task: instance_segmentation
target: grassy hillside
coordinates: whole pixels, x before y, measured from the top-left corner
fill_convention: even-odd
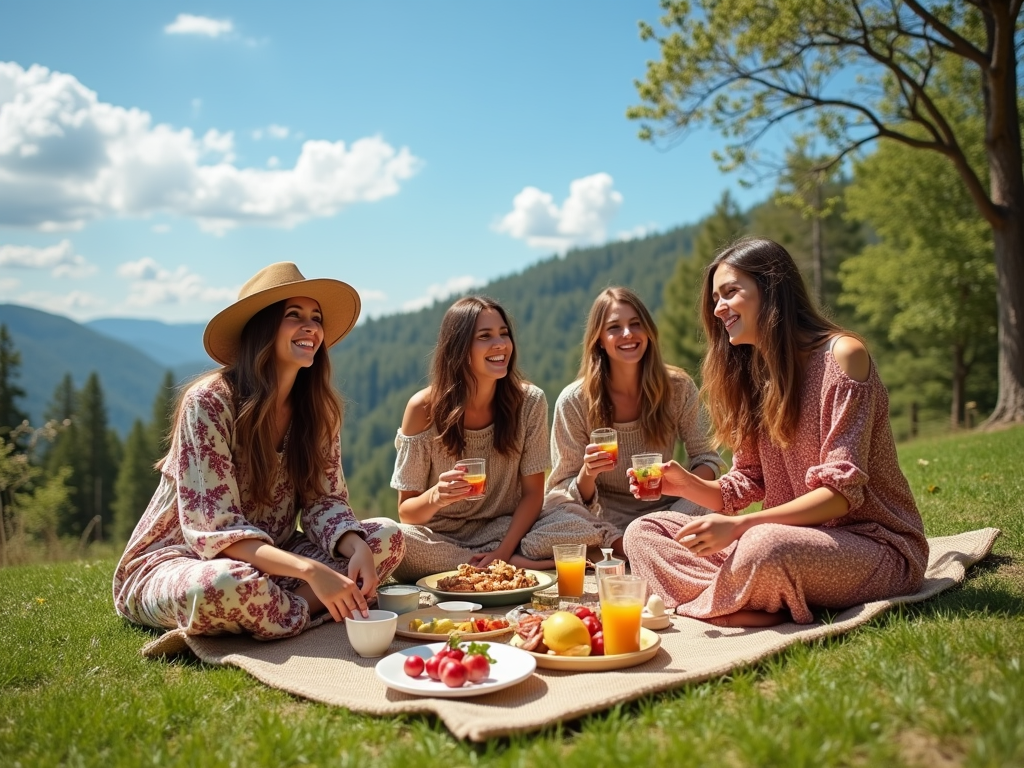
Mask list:
[[[93,559],[57,565],[0,569],[0,766],[254,766],[334,765],[408,768],[412,766],[557,766],[561,768],[598,768],[602,766],[906,766],[1024,766],[1024,482],[1024,427],[995,434],[966,434],[902,446],[899,457],[921,508],[930,537],[995,525],[1003,530],[991,557],[972,569],[965,583],[929,601],[891,612],[844,636],[790,649],[757,665],[708,682],[649,697],[538,733],[475,745],[455,740],[436,719],[420,716],[377,718],[309,702],[267,687],[236,668],[208,666],[183,657],[162,661],[144,661],[137,652],[153,635],[114,616],[109,589],[114,559]]]
[[[478,291],[496,298],[512,314],[516,328],[521,367],[528,378],[546,391],[551,408],[561,389],[574,378],[579,362],[579,348],[587,312],[597,292],[611,285],[627,285],[636,291],[654,313],[661,304],[663,283],[671,276],[677,259],[691,252],[697,226],[688,226],[648,238],[570,252],[563,258],[553,257],[512,276],[496,280]],[[396,494],[388,486],[395,458],[394,437],[410,394],[425,385],[429,362],[441,319],[452,298],[421,311],[371,320],[356,328],[331,354],[337,380],[348,401],[343,449],[346,475],[354,507],[361,515],[395,514]]]

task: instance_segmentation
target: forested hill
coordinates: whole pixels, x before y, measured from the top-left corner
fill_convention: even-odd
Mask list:
[[[699,225],[692,225],[651,237],[569,252],[564,258],[554,257],[474,291],[497,299],[513,317],[521,369],[527,378],[545,390],[551,408],[561,389],[576,376],[585,317],[596,294],[605,287],[624,284],[639,293],[653,314],[661,304],[663,285],[671,276],[679,257],[690,254]],[[361,516],[395,513],[397,494],[389,486],[395,458],[394,438],[410,395],[425,384],[430,360],[441,318],[454,298],[419,311],[368,321],[355,329],[331,355],[337,379],[347,401],[343,448],[346,474],[354,507]]]

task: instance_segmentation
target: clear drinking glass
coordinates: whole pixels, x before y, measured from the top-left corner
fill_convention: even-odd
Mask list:
[[[476,500],[484,498],[486,493],[486,482],[485,459],[479,458],[471,458],[459,461],[457,465],[464,468],[466,473],[464,479],[471,487],[469,494],[464,497],[464,500]]]
[[[590,437],[591,443],[596,444],[599,449],[610,454],[614,463],[617,464],[618,458],[618,450],[617,433],[615,429],[609,428],[601,428],[593,431]]]
[[[639,488],[639,499],[645,501],[655,501],[661,499],[662,473],[661,469],[662,459],[661,454],[655,453],[632,455],[632,462]]]
[[[646,580],[640,577],[631,575],[607,576],[598,582],[606,656],[636,652],[640,650],[641,615],[646,596]]]
[[[553,554],[556,566],[559,597],[582,597],[584,590],[584,578],[586,565],[585,550],[585,544],[563,544],[553,546]]]

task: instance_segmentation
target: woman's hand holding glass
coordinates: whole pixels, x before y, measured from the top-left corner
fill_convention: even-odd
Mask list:
[[[431,501],[442,508],[461,500],[468,495],[471,489],[471,485],[465,481],[466,472],[465,468],[457,465],[456,468],[443,472],[439,475],[439,479],[433,490]]]
[[[595,477],[604,472],[610,471],[615,469],[617,462],[616,458],[610,453],[602,449],[598,444],[591,443],[586,446],[584,458],[584,471],[591,477]]]
[[[662,476],[661,493],[665,495],[684,497],[688,498],[687,487],[691,485],[693,481],[697,481],[701,479],[683,467],[675,460],[659,464]],[[636,470],[630,466],[626,471],[629,481],[629,489],[633,496],[639,499],[641,490],[637,481]]]

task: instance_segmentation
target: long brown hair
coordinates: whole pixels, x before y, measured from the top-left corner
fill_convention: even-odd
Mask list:
[[[718,441],[736,447],[746,440],[762,434],[779,446],[787,447],[795,434],[800,412],[800,393],[804,370],[802,351],[813,348],[828,338],[845,331],[820,313],[812,301],[796,264],[783,246],[765,238],[747,237],[734,242],[719,253],[705,269],[701,297],[701,315],[709,348],[702,365],[703,391],[709,408]],[[756,325],[756,345],[731,345],[723,322],[715,316],[713,280],[717,267],[725,263],[749,275],[756,283],[760,303]]]
[[[280,301],[261,310],[248,321],[242,332],[237,356],[233,364],[223,367],[211,376],[223,379],[231,392],[235,413],[235,444],[232,454],[236,465],[246,467],[249,479],[249,491],[254,502],[261,505],[271,505],[277,458],[275,447],[275,407],[277,392],[275,344],[277,333],[282,321],[286,302]],[[292,417],[285,454],[287,472],[300,506],[304,507],[326,492],[323,483],[335,442],[339,440],[343,416],[343,404],[333,385],[330,359],[326,345],[322,344],[316,352],[312,366],[299,370],[289,396],[292,408]],[[171,437],[180,429],[183,413],[180,398]]]
[[[512,347],[505,376],[497,380],[494,401],[494,445],[497,452],[508,455],[514,452],[522,405],[525,399],[523,378],[517,367],[518,352],[511,318],[495,300],[485,296],[469,296],[456,301],[447,311],[442,319],[431,368],[431,394],[428,404],[428,418],[438,431],[438,438],[448,453],[457,458],[461,457],[465,449],[464,411],[471,392],[472,378],[470,367],[470,355],[478,316],[487,308],[498,312],[507,328]]]
[[[614,421],[614,409],[610,393],[610,362],[600,341],[608,313],[616,302],[625,302],[634,308],[648,337],[647,349],[641,360],[641,386],[640,409],[641,432],[646,443],[666,443],[672,441],[674,432],[669,412],[671,392],[669,372],[660,352],[657,327],[651,315],[637,294],[626,287],[610,287],[601,292],[594,301],[589,313],[583,343],[580,368],[577,377],[581,382],[590,428],[611,427]],[[673,369],[686,376],[681,369]]]

